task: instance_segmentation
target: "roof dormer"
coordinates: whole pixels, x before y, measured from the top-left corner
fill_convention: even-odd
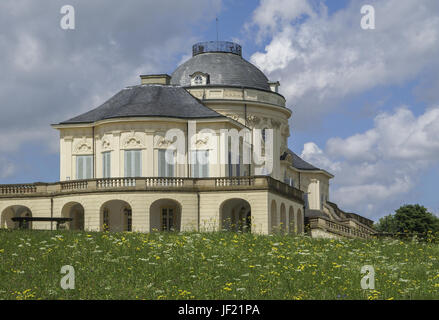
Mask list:
[[[196,72],[191,75],[190,74],[191,80],[191,86],[203,86],[209,84],[209,74],[201,72]]]

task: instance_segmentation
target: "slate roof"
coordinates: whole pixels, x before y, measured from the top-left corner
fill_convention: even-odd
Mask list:
[[[185,86],[190,86],[191,82],[191,76],[196,72],[200,72],[209,74],[210,85],[233,86],[262,89],[263,90],[270,90],[267,77],[255,66],[244,59],[239,55],[231,53],[219,52],[205,52],[207,53],[197,54],[176,69],[171,76],[171,84]]]
[[[187,92],[184,88],[176,86],[152,85],[140,85],[125,88],[104,103],[100,106],[90,111],[68,120],[59,124],[67,124],[90,123],[106,119],[129,117],[165,117],[189,119],[202,118],[219,118],[224,116],[214,111],[206,106],[200,101]]]
[[[293,159],[292,162],[293,167],[300,170],[320,170],[322,169],[318,168],[307,162],[301,158],[295,153],[291,150],[289,149],[282,155],[281,156],[281,160],[284,160],[288,154],[291,154]]]

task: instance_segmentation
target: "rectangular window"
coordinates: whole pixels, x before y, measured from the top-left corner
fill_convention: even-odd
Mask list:
[[[172,154],[172,158],[167,161],[166,156],[167,150],[165,149],[162,149],[158,150],[158,171],[159,177],[174,177],[175,161],[175,153],[173,150]]]
[[[125,162],[124,167],[125,177],[140,177],[141,175],[141,167],[142,169],[141,160],[141,150],[126,150],[125,153]]]
[[[93,177],[93,156],[91,155],[86,155],[82,156],[77,156],[76,159],[76,177],[78,180],[85,179],[92,179]]]
[[[103,154],[102,152],[103,162],[103,178],[110,178],[111,176],[111,152],[104,152]]]
[[[237,163],[233,164],[232,161],[232,152],[229,151],[228,156],[228,173],[229,177],[237,176],[241,176],[241,170],[242,160],[241,156],[237,157],[239,158],[234,161],[239,163]]]
[[[207,177],[209,176],[209,162],[208,164],[209,156],[209,151],[207,150],[196,150],[191,152],[191,161],[192,159],[191,169],[192,177],[198,178]]]

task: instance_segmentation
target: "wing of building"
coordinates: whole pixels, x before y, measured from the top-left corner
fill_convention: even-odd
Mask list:
[[[22,228],[45,229],[63,228],[102,231],[203,231],[226,230],[267,234],[274,232],[298,234],[306,232],[314,237],[367,237],[373,232],[372,221],[353,213],[346,213],[330,200],[330,181],[332,174],[305,161],[288,148],[287,140],[290,135],[289,122],[292,112],[286,105],[285,97],[278,93],[279,82],[270,80],[256,67],[242,58],[242,47],[230,42],[204,42],[193,45],[193,57],[178,67],[172,74],[140,75],[140,85],[126,87],[98,107],[52,126],[60,132],[60,181],[55,183],[34,183],[15,185],[0,185],[1,228]]]

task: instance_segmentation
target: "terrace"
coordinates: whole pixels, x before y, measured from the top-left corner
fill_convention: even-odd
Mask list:
[[[271,177],[267,176],[249,176],[245,177],[198,178],[165,178],[153,177],[119,178],[96,179],[64,181],[53,183],[38,183],[26,184],[0,185],[0,198],[19,198],[42,197],[70,194],[78,194],[102,192],[122,192],[145,191],[199,192],[220,191],[230,191],[267,190],[299,202],[303,204],[303,192]]]

